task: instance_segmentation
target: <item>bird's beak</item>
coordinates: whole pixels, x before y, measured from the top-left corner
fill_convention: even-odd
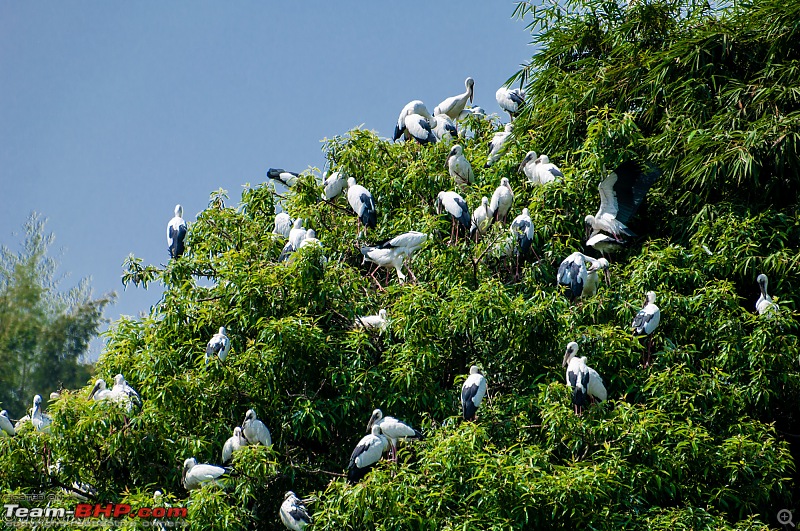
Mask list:
[[[446,157],[445,166],[443,167],[448,168],[449,161],[451,157],[451,155],[448,155],[447,159]]]
[[[562,361],[562,368],[566,368],[567,364],[568,364],[569,352],[568,350],[567,350]]]
[[[591,224],[587,223],[585,223],[585,233],[587,242],[591,237],[591,234],[592,228]]]
[[[367,433],[371,433],[372,427],[376,419],[376,416],[373,414],[370,418],[367,428]]]
[[[184,465],[182,472],[182,478],[181,483],[185,488],[185,479],[187,471],[186,467]]]
[[[469,96],[470,105],[471,104],[472,104],[474,99],[473,96],[474,96],[474,92],[471,92]]]
[[[92,389],[90,393],[88,398],[91,399],[98,390],[99,388],[99,386],[97,382]]]

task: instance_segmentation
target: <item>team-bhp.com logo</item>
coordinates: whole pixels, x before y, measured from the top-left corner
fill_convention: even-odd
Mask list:
[[[23,507],[16,503],[5,503],[3,513],[5,524],[10,524],[15,527],[23,527],[40,524],[44,521],[57,525],[72,526],[78,527],[82,525],[98,525],[98,519],[136,518],[142,520],[141,524],[153,523],[157,521],[160,527],[177,527],[186,525],[187,509],[184,507],[141,507],[135,508],[128,504],[100,504],[78,503],[74,510],[54,507]]]

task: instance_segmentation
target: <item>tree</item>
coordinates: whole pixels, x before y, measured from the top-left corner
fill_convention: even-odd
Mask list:
[[[0,371],[3,375],[3,384],[0,388],[0,402],[13,418],[22,417],[30,406],[35,393],[47,398],[52,391],[82,387],[91,375],[91,367],[81,362],[91,339],[97,335],[99,326],[103,322],[102,313],[104,307],[113,300],[113,294],[96,299],[92,298],[88,279],[84,279],[75,287],[65,292],[59,291],[60,279],[56,278],[57,261],[46,253],[54,239],[54,234],[45,232],[45,220],[33,213],[25,224],[25,238],[20,253],[15,253],[4,245],[0,250]]]
[[[325,248],[300,248],[294,261],[277,262],[284,242],[272,232],[275,194],[271,184],[247,187],[237,208],[218,190],[188,232],[185,255],[160,269],[130,258],[123,280],[134,283],[164,282],[164,297],[147,318],[116,323],[96,370],[106,380],[120,371],[143,396],[143,409],[132,414],[110,403],[87,401],[87,390],[68,394],[54,404],[54,435],[30,433],[0,441],[0,487],[21,491],[52,490],[82,482],[94,486],[99,501],[148,505],[159,488],[169,503],[187,507],[190,524],[201,529],[282,529],[277,512],[286,490],[312,497],[313,529],[768,529],[780,508],[796,506],[800,381],[797,312],[791,295],[800,287],[796,178],[760,175],[767,188],[789,192],[772,202],[767,194],[739,189],[757,178],[731,161],[730,146],[692,145],[697,135],[713,138],[733,132],[722,101],[708,101],[707,120],[676,134],[668,118],[696,101],[696,92],[663,99],[655,82],[640,88],[678,50],[704,57],[721,42],[751,50],[749,72],[770,71],[777,57],[795,57],[784,5],[764,0],[713,12],[688,2],[639,2],[627,5],[587,0],[541,10],[520,3],[517,14],[531,18],[541,49],[521,74],[533,103],[519,119],[509,151],[462,193],[472,207],[507,177],[516,191],[512,215],[529,206],[539,260],[525,262],[519,282],[496,246],[507,240],[507,228],[495,223],[481,241],[447,245],[450,220],[434,212],[437,193],[455,187],[445,168],[448,145],[392,144],[358,128],[328,140],[324,146],[331,166],[357,178],[376,198],[379,222],[366,243],[376,243],[413,229],[433,235],[410,263],[419,282],[376,287],[358,249],[364,242],[345,198],[322,203],[319,181],[307,172],[283,197],[286,212],[315,229]],[[666,175],[654,186],[636,229],[649,236],[612,259],[612,280],[592,298],[572,305],[555,284],[557,264],[582,244],[584,214],[596,212],[601,171],[627,158],[660,166]],[[384,460],[355,487],[339,478],[375,407],[423,429],[426,439],[400,448],[397,464]],[[222,445],[251,407],[271,430],[274,446],[238,450],[222,487],[208,486],[188,494],[179,481],[184,458],[219,464]],[[610,400],[575,416],[561,363],[565,346],[574,340],[606,383]],[[650,367],[639,366],[644,348],[629,326],[648,289],[657,291],[662,314]],[[530,148],[545,152],[565,170],[561,182],[526,189],[516,166]],[[490,391],[474,423],[459,420],[458,392],[471,364],[482,366]],[[471,116],[466,123],[475,135],[461,141],[474,168],[483,167],[487,143],[501,124]],[[781,310],[770,318],[754,315],[756,273],[768,273]],[[203,361],[205,343],[223,325],[233,346],[225,363]],[[762,149],[771,136],[754,137],[754,167],[780,169],[795,160],[788,147],[775,161]],[[386,308],[391,325],[382,333],[351,329],[353,318]],[[694,151],[719,157],[713,168],[690,174],[684,165]],[[683,83],[699,86],[715,63],[683,72]],[[755,32],[756,14],[772,28],[767,43]],[[658,149],[658,138],[686,144],[685,150]],[[46,466],[57,456],[65,465],[55,473]],[[722,27],[727,36],[711,38]]]

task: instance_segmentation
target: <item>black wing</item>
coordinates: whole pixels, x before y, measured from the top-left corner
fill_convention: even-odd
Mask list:
[[[580,264],[570,260],[562,262],[558,271],[558,279],[561,284],[568,286],[570,290],[569,293],[572,299],[576,298],[582,294],[583,286],[583,281],[580,277]]]
[[[637,163],[632,161],[625,161],[614,170],[617,176],[617,181],[614,185],[614,191],[617,197],[618,211],[615,219],[626,224],[633,216],[643,201],[650,188],[661,175],[661,170],[655,167],[645,170]]]
[[[511,90],[507,93],[509,94],[509,98],[518,105],[524,105],[524,100],[515,90]]]
[[[279,262],[287,260],[290,255],[296,251],[294,247],[291,242],[287,241],[279,257]]]
[[[457,138],[458,136],[457,130],[455,126],[449,123],[446,123],[444,127],[445,131],[450,134],[453,138]]]
[[[633,323],[633,327],[638,334],[644,333],[647,323],[652,319],[652,315],[647,313],[642,308],[637,314],[634,319]]]
[[[296,521],[303,521],[307,523],[312,522],[306,508],[301,505],[293,505],[291,510],[289,511],[289,515]]]
[[[361,222],[368,228],[375,228],[377,224],[377,213],[373,199],[371,195],[365,193],[360,195],[360,200],[363,205],[360,217]]]
[[[471,216],[467,205],[463,199],[459,197],[455,197],[454,200],[461,210],[461,215],[458,219],[459,223],[467,229],[469,230],[471,225]]]
[[[216,355],[222,348],[223,344],[219,341],[211,341],[207,346],[206,351],[206,355],[209,356]]]
[[[473,400],[478,391],[479,386],[477,384],[462,388],[462,392],[461,396],[463,412],[465,421],[474,419],[478,409]]]

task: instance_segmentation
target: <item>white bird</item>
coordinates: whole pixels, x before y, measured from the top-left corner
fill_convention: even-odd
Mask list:
[[[458,137],[458,129],[455,123],[451,118],[444,114],[435,114],[431,120],[431,126],[433,133],[437,140],[448,144],[454,139]]]
[[[222,463],[227,464],[232,460],[233,454],[236,451],[247,446],[249,442],[242,436],[242,430],[238,425],[234,429],[233,434],[224,444],[222,451]]]
[[[563,174],[557,166],[549,162],[549,158],[545,155],[537,156],[536,151],[529,151],[519,166],[519,170],[527,177],[527,181],[534,185],[543,185],[563,177]]]
[[[284,525],[289,529],[293,531],[302,531],[307,525],[311,523],[311,518],[303,502],[291,491],[287,491],[284,496],[284,500],[279,511],[280,517]]]
[[[470,116],[474,116],[480,118],[486,118],[486,111],[482,107],[478,106],[474,106],[470,107],[465,107],[459,114],[457,120],[463,120]]]
[[[606,232],[622,243],[622,236],[633,237],[637,236],[626,225],[643,201],[649,189],[660,175],[660,170],[654,169],[644,172],[638,164],[632,162],[626,162],[621,164],[604,179],[598,186],[600,194],[600,208],[595,216],[588,215],[584,218],[589,238],[599,232]]]
[[[485,167],[487,168],[493,165],[502,155],[505,151],[513,135],[513,125],[509,123],[504,126],[504,131],[496,132],[489,144],[489,153]]]
[[[257,419],[255,411],[250,408],[246,413],[246,415],[242,425],[242,432],[249,445],[255,445],[259,444],[268,447],[272,445],[271,435],[268,429],[261,420]]]
[[[431,124],[433,118],[427,118],[423,115],[413,113],[406,116],[404,121],[406,134],[421,144],[435,143],[437,140],[436,136],[432,129]]]
[[[386,310],[384,309],[380,309],[378,315],[359,316],[354,320],[353,327],[355,328],[359,328],[367,330],[377,330],[381,331],[386,329],[389,323]]]
[[[299,176],[299,173],[289,172],[282,169],[269,168],[267,173],[267,177],[271,179],[276,180],[288,187],[293,186],[296,182]]]
[[[599,279],[597,275],[598,269],[602,269],[607,272],[609,264],[604,258],[596,259],[586,256],[579,252],[574,252],[561,262],[557,275],[558,283],[569,288],[568,295],[571,300],[595,295],[599,284]],[[588,261],[591,265],[589,269],[585,266]]]
[[[185,459],[183,466],[182,473],[182,483],[187,491],[198,488],[207,483],[218,483],[219,478],[226,472],[224,468],[208,464],[198,464],[194,457]]]
[[[6,410],[2,410],[0,413],[0,434],[5,435],[14,436],[16,432],[13,425],[10,420],[10,419]]]
[[[592,247],[600,252],[603,256],[617,251],[626,245],[627,241],[621,238],[617,239],[603,232],[597,232],[586,241],[586,245]]]
[[[509,114],[511,121],[518,114],[525,103],[525,92],[521,88],[511,89],[505,86],[499,88],[496,92],[496,101],[501,108]]]
[[[137,391],[128,384],[122,374],[117,374],[114,378],[115,382],[111,390],[111,398],[118,403],[126,405],[129,412],[134,404],[139,407],[143,406],[140,396]]]
[[[182,217],[183,209],[181,205],[177,204],[174,210],[175,216],[169,222],[167,226],[167,240],[169,253],[171,258],[177,258],[181,256],[185,249],[184,241],[187,233],[187,225],[185,221]]]
[[[468,101],[472,104],[474,95],[474,80],[470,77],[465,78],[465,93],[450,97],[446,99],[434,108],[434,115],[440,114],[444,114],[453,120],[459,119],[460,114],[465,108]]]
[[[484,235],[491,223],[491,217],[489,207],[489,199],[485,196],[482,197],[481,205],[473,211],[471,223],[470,234],[475,236],[476,243],[479,236]]]
[[[461,400],[463,415],[466,421],[475,420],[476,414],[481,402],[487,391],[487,382],[477,366],[470,367],[470,375],[464,382],[462,386],[461,396]]]
[[[490,202],[489,211],[490,215],[494,221],[500,221],[504,223],[513,204],[514,194],[511,188],[508,178],[503,177],[499,185],[494,191]]]
[[[519,265],[520,257],[524,257],[532,251],[532,243],[534,235],[534,227],[529,212],[528,208],[524,208],[521,214],[516,217],[512,222],[510,226],[510,230],[515,239],[516,269],[516,278],[519,278]]]
[[[756,303],[756,309],[759,315],[762,315],[769,312],[773,312],[777,311],[777,305],[767,291],[768,283],[768,278],[764,273],[758,275],[757,280],[760,291],[760,296]]]
[[[396,248],[402,249],[409,257],[424,245],[430,235],[417,231],[408,231],[379,244],[376,246],[383,249]]]
[[[446,160],[446,166],[450,175],[455,181],[456,185],[463,187],[474,183],[474,173],[471,165],[465,156],[461,145],[456,144],[451,149]]]
[[[363,224],[365,228],[375,228],[377,225],[377,213],[375,203],[372,195],[365,187],[358,185],[352,176],[348,180],[348,191],[347,196],[349,204],[358,217],[359,233],[360,235],[360,225]]]
[[[393,140],[397,141],[400,137],[405,135],[407,138],[411,135],[407,132],[406,119],[409,115],[418,115],[430,120],[431,116],[423,102],[419,100],[413,100],[406,105],[401,111],[394,132]],[[429,123],[427,128],[430,128]]]
[[[586,364],[586,357],[577,357],[578,345],[576,342],[570,342],[567,347],[562,363],[562,367],[566,367],[566,379],[567,383],[573,391],[573,402],[576,414],[580,415],[589,397],[596,399],[602,402],[607,399],[607,393],[604,385],[602,379],[597,372]]]
[[[316,237],[316,233],[314,229],[308,229],[305,237],[299,246],[300,249],[312,245],[322,248],[322,243]]]
[[[281,212],[275,215],[275,218],[273,234],[278,234],[284,237],[284,238],[288,238],[293,225],[293,223],[289,215],[285,212]]]
[[[652,334],[657,327],[660,321],[660,308],[655,304],[656,296],[655,291],[648,291],[646,294],[646,301],[645,305],[635,316],[631,326],[637,335],[649,335],[647,356],[644,365],[647,366],[650,362],[650,355],[652,344]]]
[[[225,327],[220,327],[219,332],[214,334],[207,344],[205,352],[205,362],[207,365],[213,356],[217,356],[220,361],[224,362],[230,350],[230,341],[226,333]]]
[[[408,425],[391,416],[384,417],[381,409],[375,409],[372,414],[368,423],[367,430],[369,433],[373,428],[373,426],[380,426],[382,432],[389,440],[391,447],[392,456],[396,461],[397,442],[400,440],[415,439],[422,440],[424,437],[422,433]]]
[[[378,246],[362,246],[360,250],[363,256],[363,262],[369,261],[375,264],[379,267],[389,268],[394,267],[397,273],[398,279],[401,284],[405,282],[406,275],[401,271],[406,258],[406,252],[404,248],[395,247],[389,248],[382,248]],[[376,277],[374,276],[375,272],[371,270],[370,275],[376,282],[381,290],[383,289]]]
[[[88,398],[96,401],[100,401],[104,400],[111,399],[113,396],[110,390],[106,388],[106,383],[104,379],[100,378],[101,379],[97,379],[90,393]]]
[[[342,170],[332,172],[325,178],[323,183],[324,187],[324,198],[329,201],[333,200],[341,194],[347,186],[348,177]]]
[[[307,230],[303,226],[304,222],[302,218],[299,218],[294,221],[293,227],[289,230],[288,239],[278,259],[279,262],[287,261],[290,255],[299,249],[301,244],[307,235]]]
[[[471,226],[471,215],[465,200],[458,193],[451,191],[441,191],[437,196],[435,204],[437,214],[441,214],[444,209],[451,215],[451,233],[450,242],[458,241],[458,224],[462,225],[468,231]],[[455,233],[455,241],[453,236]]]
[[[33,408],[30,415],[30,421],[37,431],[49,433],[52,421],[50,417],[42,412],[42,405],[41,407],[42,399],[38,394],[34,396],[33,404]]]
[[[383,453],[388,447],[389,443],[387,437],[382,434],[381,426],[375,425],[372,429],[371,433],[362,438],[356,446],[351,455],[348,467],[348,482],[352,484],[360,480],[381,458]]]

